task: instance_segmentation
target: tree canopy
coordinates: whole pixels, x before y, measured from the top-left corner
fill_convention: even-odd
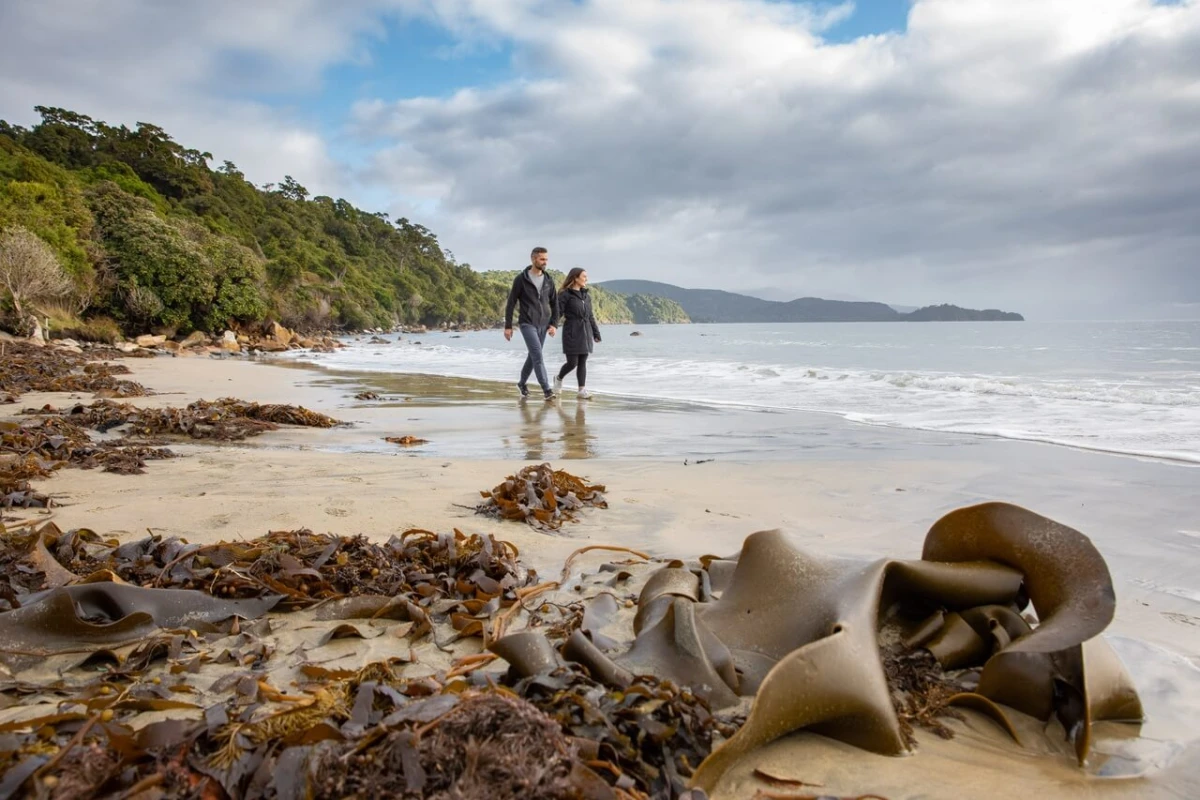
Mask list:
[[[155,328],[213,331],[272,318],[297,329],[388,327],[397,324],[489,326],[501,322],[508,281],[458,263],[433,232],[413,221],[360,210],[344,199],[313,195],[290,174],[275,184],[255,187],[230,160],[211,169],[212,154],[183,146],[157,125],[114,126],[67,109],[37,106],[42,121],[29,129],[0,120],[0,229],[26,227],[49,246],[72,281],[76,307],[114,319],[128,334]],[[681,308],[661,308],[661,301],[635,300],[636,310],[619,294],[596,292],[596,311],[607,322],[687,321]]]

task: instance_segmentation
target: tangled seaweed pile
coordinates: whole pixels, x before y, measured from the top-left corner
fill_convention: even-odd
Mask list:
[[[571,555],[558,582],[542,582],[521,567],[515,547],[488,537],[410,531],[384,545],[299,531],[204,547],[154,537],[122,546],[85,531],[40,530],[3,537],[4,597],[11,609],[0,613],[0,696],[10,712],[35,697],[56,696],[53,708],[0,723],[0,795],[64,797],[155,788],[163,794],[199,797],[463,797],[487,787],[494,797],[704,798],[741,756],[783,734],[806,728],[880,754],[899,754],[914,745],[913,726],[952,736],[946,721],[964,707],[990,718],[1015,739],[1014,715],[1060,720],[1082,764],[1097,720],[1141,720],[1141,704],[1118,660],[1099,635],[1114,614],[1112,584],[1102,558],[1083,534],[1016,506],[994,503],[952,511],[930,529],[920,561],[833,562],[800,552],[776,530],[749,535],[738,557],[673,561],[651,571],[623,561],[568,582],[575,554],[625,548],[593,545]],[[282,665],[270,638],[273,610],[333,626]],[[417,670],[411,642],[427,635],[430,645],[458,657],[447,668]],[[347,637],[366,640],[372,663],[351,648],[316,662],[308,652]],[[139,726],[138,713],[175,710],[183,717]],[[204,692],[194,678],[219,664],[228,670]],[[104,674],[77,669],[83,663],[110,665]],[[39,668],[50,682],[28,680]],[[1021,614],[1031,602],[1038,618]]]
[[[230,398],[222,398],[215,401],[198,400],[183,408],[139,408],[130,404],[100,400],[88,405],[78,404],[64,413],[48,407],[32,413],[57,416],[102,433],[127,424],[126,438],[141,437],[149,439],[164,436],[184,436],[194,439],[229,441],[240,440],[279,428],[283,424],[309,427],[328,428],[340,424],[337,420],[301,407],[275,404],[262,404]]]
[[[28,483],[32,479],[49,477],[53,470],[69,462],[88,468],[100,467],[117,472],[139,471],[146,459],[160,456],[149,450],[125,452],[108,445],[93,445],[86,433],[73,425],[25,426],[3,421],[0,425],[0,508],[48,508],[53,501],[45,494],[37,491]],[[138,383],[116,377],[130,372],[124,365],[105,363],[122,355],[116,350],[98,348],[81,353],[55,348],[38,347],[21,341],[3,342],[3,355],[0,359],[0,397],[6,403],[16,403],[20,395],[30,391],[57,392],[90,392],[102,397],[125,397],[145,396],[150,393]]]
[[[463,614],[479,613],[491,602],[512,605],[518,590],[537,581],[537,573],[519,564],[517,547],[489,536],[410,530],[379,545],[362,536],[338,537],[306,530],[273,532],[253,540],[202,545],[156,535],[123,544],[83,528],[64,533],[48,522],[35,532],[6,534],[0,563],[18,565],[0,577],[0,593],[13,609],[43,598],[42,590],[80,581],[89,584],[117,580],[131,587],[188,590],[226,599],[277,598],[277,610],[297,610],[323,603],[351,616],[368,617],[395,612],[415,613],[438,602],[451,599]]]
[[[458,615],[472,611],[484,620],[512,611],[537,583],[537,574],[520,566],[516,547],[489,537],[411,530],[384,545],[299,531],[203,547],[152,537],[123,545],[86,530],[62,532],[49,523],[35,532],[3,535],[0,556],[7,582],[0,589],[11,610],[0,614],[0,663],[18,677],[0,683],[6,705],[42,690],[59,696],[54,713],[0,724],[0,793],[68,797],[154,789],[169,796],[216,797],[471,797],[470,787],[491,787],[486,796],[632,798],[681,796],[691,767],[707,755],[718,727],[704,702],[689,691],[645,676],[616,691],[589,677],[578,664],[561,664],[549,673],[524,679],[482,674],[467,656],[456,669],[412,679],[398,675],[396,658],[350,670],[302,664],[293,695],[271,686],[266,669],[275,653],[261,638],[267,610],[301,612],[326,620],[397,620],[392,633],[411,641],[442,627],[459,628]],[[20,679],[21,671],[50,658],[56,671],[97,659],[113,664],[106,673],[85,672],[82,682],[37,687]],[[187,676],[223,659],[250,669],[235,671],[209,689],[227,696],[201,709]],[[137,726],[136,717],[146,711],[192,712],[183,718]],[[344,622],[321,640],[362,634]]]
[[[154,414],[143,411],[130,420],[137,432],[144,436],[179,433],[194,438],[217,438],[227,440],[240,439],[270,430],[276,430],[282,425],[328,428],[341,424],[337,419],[301,407],[281,404],[262,404],[230,398],[223,398],[216,401],[197,401],[188,405],[186,409],[157,409]]]
[[[142,474],[148,461],[175,457],[173,451],[159,445],[158,436],[183,435],[196,439],[238,440],[279,428],[280,423],[324,428],[337,424],[336,420],[300,407],[260,404],[224,398],[215,402],[198,401],[183,409],[142,409],[101,399],[90,405],[79,404],[63,413],[49,406],[27,413],[35,418],[25,422],[0,421],[0,507],[51,507],[51,498],[32,489],[29,479],[49,477],[53,471],[67,465],[87,469],[97,468],[120,474]],[[88,429],[103,433],[124,424],[130,427],[118,440],[93,441]]]
[[[157,789],[172,797],[374,798],[631,798],[688,796],[682,776],[634,759],[635,773],[623,771],[623,763],[608,760],[612,740],[627,741],[626,749],[670,752],[671,732],[693,723],[685,714],[704,711],[702,706],[670,689],[638,684],[619,698],[603,689],[583,694],[590,681],[577,667],[561,678],[572,682],[573,692],[522,696],[522,688],[506,689],[467,679],[407,681],[388,663],[376,662],[354,671],[330,671],[312,663],[303,666],[298,695],[284,695],[262,681],[240,681],[229,699],[201,710],[189,701],[173,699],[169,688],[115,672],[80,688],[62,704],[63,712],[0,727],[0,765],[7,771],[0,789],[35,796],[37,785],[52,799]],[[131,723],[141,711],[193,711],[192,717],[152,723],[137,729]],[[600,704],[620,705],[609,720]],[[680,750],[679,756],[702,758],[707,749],[698,753]],[[602,731],[602,740],[589,738],[594,730]]]
[[[506,691],[468,690],[459,694],[443,694],[390,713],[396,721],[419,723],[377,733],[369,746],[319,745],[308,767],[317,777],[316,798],[392,796],[410,798],[516,797],[547,798],[685,797],[690,793],[677,765],[701,759],[710,751],[716,723],[703,703],[689,693],[650,678],[640,679],[623,691],[613,691],[592,680],[575,664],[545,676],[518,682]]]
[[[0,455],[9,454],[15,458],[0,470],[0,487],[11,481],[48,476],[55,470],[67,465],[86,469],[101,468],[105,471],[121,474],[141,474],[147,461],[174,457],[173,453],[167,449],[127,440],[94,442],[85,428],[72,419],[53,416],[21,423],[0,421]]]
[[[480,491],[484,500],[476,506],[476,512],[508,520],[525,521],[537,530],[557,530],[567,521],[578,521],[578,512],[585,506],[608,508],[603,494],[607,489],[601,485],[591,485],[563,470],[554,470],[549,463],[524,467],[515,475],[511,475],[490,491]]]
[[[144,387],[135,382],[116,377],[130,372],[126,366],[104,363],[110,360],[122,357],[122,353],[115,349],[98,347],[79,353],[64,349],[40,347],[19,341],[3,342],[3,354],[0,358],[0,394],[11,396],[11,402],[16,402],[16,396],[30,392],[89,392],[101,397],[138,397],[150,394]]]
[[[123,474],[142,474],[147,461],[175,457],[155,439],[166,436],[186,436],[193,439],[240,440],[288,425],[328,428],[340,423],[335,419],[298,406],[266,405],[229,398],[195,402],[184,408],[143,409],[103,398],[144,396],[151,394],[140,384],[114,377],[130,373],[124,365],[105,363],[124,354],[115,349],[98,347],[80,353],[58,348],[37,347],[21,342],[5,342],[4,358],[0,359],[0,393],[13,399],[28,391],[59,392],[91,392],[102,398],[89,405],[78,404],[63,412],[49,406],[21,413],[37,418],[26,422],[0,422],[0,507],[47,508],[53,504],[50,497],[33,489],[28,480],[47,477],[63,465]],[[120,426],[128,426],[119,440],[94,441],[88,430],[105,433]]]

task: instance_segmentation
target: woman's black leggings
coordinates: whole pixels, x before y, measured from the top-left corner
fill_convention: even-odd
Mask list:
[[[586,380],[586,362],[588,358],[588,354],[566,354],[567,361],[560,370],[558,377],[561,380],[573,370],[577,370],[577,379],[579,387],[584,387]]]

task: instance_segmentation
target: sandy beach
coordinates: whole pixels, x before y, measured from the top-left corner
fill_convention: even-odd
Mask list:
[[[961,725],[967,733],[948,743],[926,735],[916,756],[901,759],[872,756],[811,734],[789,737],[765,749],[756,763],[851,794],[868,790],[890,797],[1008,796],[1053,785],[1063,797],[1188,797],[1198,784],[1196,712],[1200,710],[1200,576],[1193,567],[1200,547],[1200,469],[1028,443],[857,426],[831,417],[643,403],[608,398],[521,403],[501,385],[453,379],[343,375],[297,365],[227,359],[162,357],[125,360],[136,380],[158,393],[134,404],[179,406],[196,399],[225,397],[298,404],[351,424],[326,430],[282,430],[238,444],[172,446],[183,457],[150,464],[145,475],[123,476],[67,468],[37,485],[59,502],[51,512],[13,512],[16,518],[52,517],[62,529],[84,527],[125,538],[151,532],[205,543],[302,528],[382,540],[412,527],[493,534],[519,545],[523,559],[545,576],[555,574],[568,553],[586,544],[618,544],[665,557],[735,554],[751,532],[780,527],[796,546],[838,556],[917,558],[928,527],[946,511],[990,499],[1016,503],[1076,528],[1091,537],[1109,564],[1117,591],[1117,615],[1106,634],[1133,675],[1150,714],[1137,745],[1116,743],[1108,750],[1155,773],[1148,781],[1101,780],[1087,777],[1064,759],[1029,757],[1026,773],[994,754],[1013,750],[972,722]],[[547,461],[607,487],[608,506],[551,535],[474,514],[480,494],[525,465]],[[727,775],[720,796],[749,796],[756,785],[748,763]],[[86,395],[30,394],[3,411],[87,400]],[[406,449],[383,441],[384,436],[418,435],[429,444]],[[872,782],[852,786],[865,764]],[[380,400],[355,400],[364,390],[378,393]]]

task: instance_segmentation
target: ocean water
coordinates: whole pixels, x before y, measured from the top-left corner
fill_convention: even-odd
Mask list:
[[[810,411],[835,415],[863,424],[1035,441],[1200,465],[1200,321],[1170,322],[733,324],[660,326],[607,326],[588,366],[588,388],[596,394],[725,405]],[[386,336],[387,344],[370,343],[370,337],[350,337],[346,349],[330,354],[291,354],[297,358],[342,371],[443,375],[513,383],[526,354],[518,336],[507,343],[499,330]],[[557,339],[546,345],[548,367],[552,372],[564,361]],[[574,387],[574,376],[567,376],[568,395]]]

